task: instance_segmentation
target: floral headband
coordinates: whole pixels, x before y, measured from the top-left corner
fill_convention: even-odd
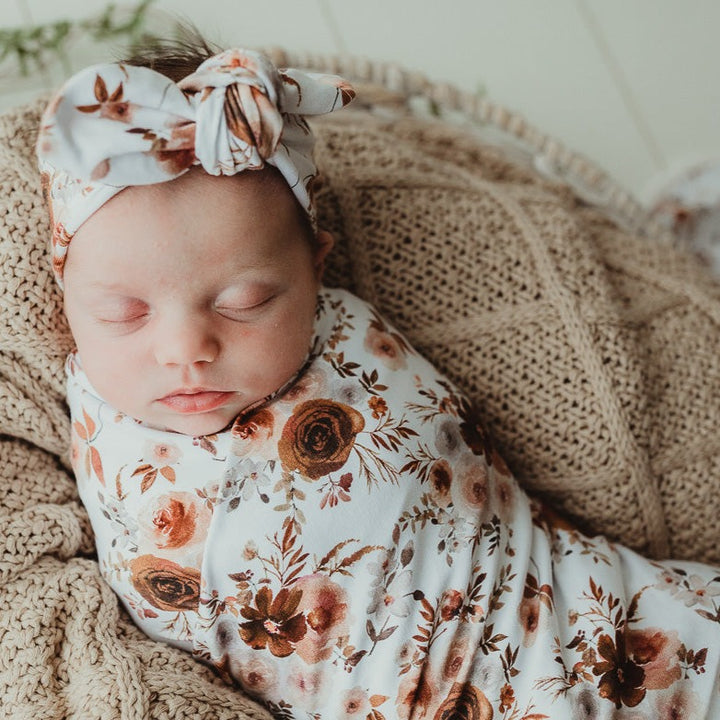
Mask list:
[[[106,64],[86,68],[68,80],[46,109],[41,122],[37,151],[43,186],[51,212],[53,269],[61,287],[64,263],[70,241],[80,225],[107,201],[127,186],[159,183],[176,178],[197,164],[213,175],[233,175],[248,169],[259,169],[268,164],[277,168],[315,225],[312,186],[317,170],[311,157],[315,139],[303,116],[328,113],[351,102],[355,91],[340,77],[290,69],[278,70],[264,54],[233,48],[210,58],[177,84],[155,70],[123,64]]]

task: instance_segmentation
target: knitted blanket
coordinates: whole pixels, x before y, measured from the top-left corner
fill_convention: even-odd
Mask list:
[[[362,110],[316,123],[318,164],[327,179],[318,199],[321,223],[335,233],[339,242],[325,282],[343,285],[376,305],[415,345],[478,404],[507,463],[527,489],[553,501],[587,531],[600,531],[650,555],[719,561],[716,520],[720,510],[720,493],[712,491],[720,470],[720,442],[716,430],[720,416],[720,288],[693,259],[665,245],[628,234],[559,185],[549,184],[470,135],[445,125],[404,117],[385,119]],[[118,607],[116,597],[100,578],[86,514],[79,504],[68,461],[69,423],[63,396],[63,361],[72,346],[47,260],[48,227],[32,152],[41,105],[32,105],[0,119],[0,443],[3,552],[0,561],[0,709],[6,718],[265,718],[269,715],[180,651],[147,640]]]

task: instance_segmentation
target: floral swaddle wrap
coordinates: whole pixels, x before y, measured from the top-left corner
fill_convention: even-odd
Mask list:
[[[551,525],[518,487],[501,459],[490,447],[465,398],[368,305],[345,291],[323,289],[319,295],[315,337],[308,363],[289,386],[238,418],[230,429],[213,436],[194,438],[152,428],[121,414],[98,398],[74,356],[68,359],[68,394],[73,420],[73,460],[80,491],[94,528],[101,570],[138,625],[151,637],[185,648],[284,718],[610,718],[719,718],[720,572],[699,564],[650,562],[601,538],[588,539],[570,527]]]

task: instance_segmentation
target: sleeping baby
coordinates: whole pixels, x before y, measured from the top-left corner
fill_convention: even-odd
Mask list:
[[[150,637],[182,648],[257,699],[279,718],[464,718],[476,720],[562,718],[720,718],[720,571],[700,564],[649,561],[602,538],[587,538],[527,498],[489,442],[468,400],[370,306],[350,293],[321,285],[323,265],[334,239],[317,225],[313,201],[312,133],[304,117],[335,111],[351,100],[354,91],[338,77],[277,68],[263,55],[238,49],[218,53],[190,48],[180,56],[157,56],[146,68],[130,63],[97,65],[73,76],[45,110],[37,146],[43,183],[52,213],[52,259],[76,345],[67,362],[67,394],[72,416],[72,459],[81,496],[92,522],[101,571],[139,627]]]

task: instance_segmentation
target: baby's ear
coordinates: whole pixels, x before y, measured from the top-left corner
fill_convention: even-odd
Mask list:
[[[334,245],[334,237],[330,232],[323,230],[319,230],[316,235],[314,253],[314,265],[317,279],[321,281],[325,266],[325,260]]]

